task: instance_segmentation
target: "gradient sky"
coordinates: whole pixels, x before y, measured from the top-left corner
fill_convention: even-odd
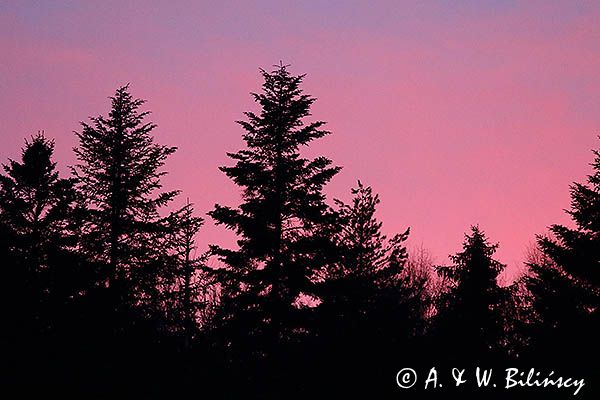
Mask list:
[[[470,224],[479,223],[493,241],[500,243],[498,257],[514,269],[522,260],[526,246],[551,223],[568,221],[562,210],[569,206],[568,184],[586,177],[600,126],[600,7],[592,2],[437,1],[425,2],[373,1],[331,1],[190,2],[172,1],[12,1],[0,2],[0,160],[16,157],[25,137],[42,129],[57,142],[57,159],[63,169],[74,162],[72,150],[79,121],[108,110],[107,98],[118,85],[130,82],[135,96],[147,99],[159,142],[181,148],[168,162],[167,186],[183,189],[182,205],[188,196],[202,214],[216,202],[237,205],[238,190],[216,167],[230,163],[224,153],[241,148],[241,129],[233,122],[254,106],[247,92],[260,88],[259,67],[267,68],[281,60],[292,65],[292,73],[307,73],[305,89],[319,99],[313,110],[314,118],[323,119],[334,134],[315,143],[310,153],[327,155],[344,168],[328,188],[329,196],[348,199],[348,190],[359,178],[380,193],[382,200],[379,214],[388,233],[412,227],[411,244],[428,247],[438,262],[447,262],[447,255],[457,251]],[[212,242],[231,242],[231,234],[209,223],[199,236],[200,247]]]

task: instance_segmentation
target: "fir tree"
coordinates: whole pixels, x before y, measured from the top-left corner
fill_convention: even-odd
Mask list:
[[[571,208],[567,211],[575,224],[575,228],[571,228],[561,225],[552,225],[550,229],[552,235],[539,237],[539,244],[544,253],[559,267],[572,276],[597,289],[600,285],[600,151],[594,150],[595,159],[591,165],[593,169],[593,173],[587,177],[587,184],[575,183],[571,186]]]
[[[111,99],[111,109],[107,117],[102,116],[90,117],[90,124],[82,122],[82,132],[76,132],[80,145],[74,150],[80,163],[72,169],[78,181],[78,188],[83,197],[87,211],[83,224],[84,235],[81,247],[91,260],[106,265],[107,269],[105,273],[107,285],[119,292],[120,304],[131,306],[141,302],[150,303],[159,296],[157,289],[160,282],[161,268],[168,260],[162,241],[170,230],[159,211],[175,197],[176,191],[161,192],[161,177],[166,173],[161,170],[166,160],[176,149],[155,143],[152,133],[157,125],[144,121],[150,112],[139,110],[145,101],[132,98],[128,85],[119,88]]]
[[[382,233],[382,223],[375,216],[380,199],[370,188],[358,181],[358,186],[352,189],[353,198],[350,204],[336,200],[340,228],[335,238],[339,253],[339,259],[326,269],[321,276],[319,288],[321,303],[316,310],[315,331],[317,335],[313,348],[324,376],[332,379],[333,374],[341,379],[369,381],[368,387],[382,389],[386,383],[380,380],[400,360],[407,362],[414,354],[415,336],[422,332],[426,304],[424,296],[426,288],[426,279],[416,278],[407,270],[407,251],[405,245],[410,230],[388,237]]]
[[[571,187],[571,207],[567,212],[571,217],[575,226],[571,228],[561,225],[551,225],[549,235],[538,236],[538,246],[544,256],[529,263],[530,273],[525,279],[526,285],[532,295],[533,317],[530,326],[531,339],[536,342],[540,353],[535,356],[545,357],[550,353],[560,358],[572,359],[580,354],[597,354],[595,342],[598,335],[600,298],[600,151],[594,150],[595,158],[591,165],[594,170],[585,183],[574,183]],[[558,343],[569,343],[568,347]]]
[[[434,325],[434,334],[442,353],[454,360],[472,361],[481,360],[491,360],[500,355],[504,329],[502,306],[508,295],[498,284],[498,276],[506,266],[492,258],[499,245],[489,243],[485,235],[478,227],[473,226],[470,235],[466,234],[462,251],[450,257],[454,265],[437,267],[438,274],[448,282],[448,289],[440,295],[437,308],[438,313]]]
[[[0,175],[0,222],[7,237],[7,249],[13,262],[6,264],[6,282],[10,282],[3,294],[11,293],[9,303],[19,304],[22,308],[21,313],[36,319],[41,324],[46,324],[44,329],[57,320],[57,315],[47,315],[45,320],[41,317],[42,309],[51,307],[54,302],[62,303],[76,295],[81,288],[75,270],[73,249],[76,237],[76,229],[73,223],[73,216],[76,209],[76,196],[73,179],[60,178],[53,159],[54,143],[41,133],[32,137],[31,141],[26,142],[19,161],[11,160],[4,167],[5,175]]]
[[[41,132],[25,144],[20,161],[9,160],[8,164],[4,166],[5,175],[0,175],[0,218],[2,223],[14,233],[12,248],[30,275],[34,275],[47,267],[49,251],[60,249],[66,249],[74,244],[72,232],[71,217],[75,207],[75,192],[73,186],[73,180],[60,178],[55,163],[52,159],[54,148],[54,142],[48,139]]]
[[[285,65],[280,65],[270,72],[261,70],[264,81],[261,93],[252,93],[253,98],[260,106],[260,113],[245,112],[246,120],[238,122],[244,130],[245,149],[228,154],[236,165],[219,168],[242,189],[242,203],[236,208],[218,205],[209,213],[217,223],[234,231],[238,236],[238,249],[227,249],[213,245],[212,250],[223,263],[223,267],[217,270],[222,288],[222,302],[218,317],[225,340],[232,346],[249,346],[259,358],[267,354],[269,347],[287,340],[305,328],[306,314],[314,300],[315,283],[313,277],[329,260],[328,252],[332,247],[330,231],[334,215],[325,202],[323,187],[340,170],[324,157],[309,159],[300,156],[301,148],[328,134],[322,121],[306,122],[315,98],[302,92],[301,85],[305,75],[293,76]]]
[[[206,282],[204,271],[205,254],[196,255],[197,247],[195,241],[195,237],[204,223],[203,219],[194,215],[194,206],[188,201],[185,206],[169,217],[169,223],[172,228],[168,246],[173,250],[173,258],[174,264],[171,279],[166,279],[163,291],[169,300],[166,311],[176,331],[182,334],[186,347],[190,346],[198,330],[198,316],[204,305],[202,301]]]
[[[57,352],[60,347],[62,335],[71,331],[73,324],[73,310],[83,295],[91,278],[80,264],[74,248],[77,231],[72,219],[76,209],[76,195],[72,179],[61,178],[53,160],[54,142],[40,133],[27,140],[19,160],[10,160],[4,167],[4,174],[0,175],[0,256],[2,268],[2,281],[0,289],[0,308],[3,324],[0,334],[0,344],[3,360],[18,375],[19,371],[31,370],[33,365],[51,375],[52,370],[46,366],[53,352]]]
[[[350,205],[336,199],[341,230],[336,236],[336,241],[340,254],[339,260],[328,269],[322,278],[321,296],[323,303],[319,308],[326,314],[328,309],[335,314],[323,319],[322,323],[334,323],[344,335],[353,330],[383,329],[382,320],[375,322],[376,318],[386,314],[383,309],[387,307],[389,312],[383,319],[393,324],[408,315],[394,314],[390,308],[410,299],[408,277],[405,270],[407,259],[407,253],[404,243],[409,233],[408,228],[404,233],[395,235],[389,239],[381,232],[382,224],[375,216],[376,208],[380,201],[378,195],[373,193],[371,187],[365,187],[358,181],[358,187],[352,189],[353,199]],[[400,332],[394,332],[390,337],[400,338]]]

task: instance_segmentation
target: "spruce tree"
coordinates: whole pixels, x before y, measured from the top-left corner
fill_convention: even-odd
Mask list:
[[[600,150],[594,150],[595,159],[591,164],[594,172],[587,177],[587,183],[574,183],[571,187],[571,208],[567,211],[576,226],[572,228],[561,225],[552,225],[550,229],[552,235],[539,237],[539,244],[544,253],[559,267],[571,276],[596,289],[600,287]]]
[[[317,300],[314,296],[315,288],[314,276],[329,260],[329,252],[333,247],[330,232],[334,214],[326,204],[323,188],[339,170],[327,157],[306,158],[301,155],[301,148],[328,134],[322,121],[309,122],[310,108],[316,99],[302,91],[301,85],[305,75],[293,76],[285,65],[278,65],[271,72],[260,70],[264,81],[261,93],[251,93],[254,100],[260,107],[259,113],[245,112],[246,119],[237,123],[244,129],[245,150],[227,154],[236,164],[219,168],[241,188],[242,203],[237,207],[218,205],[209,213],[216,223],[234,231],[238,236],[238,248],[232,250],[213,245],[212,251],[224,264],[217,270],[222,290],[221,307],[216,319],[222,336],[228,346],[242,350],[248,358],[253,354],[260,358],[268,354],[270,347],[286,341],[306,330],[306,315]]]
[[[26,143],[21,155],[21,161],[10,160],[4,167],[5,175],[0,175],[0,218],[3,224],[13,232],[12,248],[29,274],[33,275],[39,272],[47,266],[50,251],[69,248],[74,245],[72,231],[71,217],[75,207],[75,191],[73,187],[73,180],[60,178],[55,163],[52,159],[54,148],[54,142],[46,138],[43,133],[39,133]]]
[[[407,252],[405,244],[410,229],[389,238],[382,233],[382,222],[377,219],[376,214],[379,198],[369,186],[365,186],[359,181],[357,187],[352,189],[353,198],[349,204],[336,200],[340,230],[334,237],[339,251],[339,258],[321,275],[319,296],[321,303],[318,307],[315,321],[316,343],[313,350],[317,356],[324,375],[331,379],[334,375],[343,380],[369,382],[365,387],[375,390],[387,387],[381,378],[394,369],[397,362],[409,363],[415,347],[414,337],[422,331],[426,304],[424,297],[427,280],[413,277],[407,269]]]
[[[447,288],[439,297],[437,308],[437,316],[434,321],[433,332],[443,355],[454,361],[490,361],[501,355],[504,332],[504,321],[502,309],[508,295],[506,291],[498,285],[498,276],[506,266],[492,258],[498,246],[498,244],[490,244],[484,233],[475,225],[470,234],[466,234],[462,251],[450,257],[454,265],[437,267],[437,272],[447,283]]]
[[[74,270],[75,265],[73,250],[76,237],[76,229],[72,220],[76,209],[76,194],[73,180],[60,178],[53,158],[54,142],[46,138],[43,133],[39,133],[26,142],[19,161],[11,160],[4,167],[5,174],[0,176],[0,222],[7,237],[7,249],[13,262],[6,264],[6,280],[8,287],[2,293],[12,293],[12,301],[22,306],[30,304],[29,311],[21,310],[22,314],[37,314],[36,320],[41,323],[50,324],[49,320],[43,322],[40,313],[55,301],[64,302],[67,298],[75,296],[81,288]],[[51,320],[57,323],[55,315]]]
[[[172,249],[173,263],[170,279],[165,279],[162,291],[168,300],[166,312],[176,332],[184,338],[184,346],[188,348],[198,332],[198,315],[203,309],[203,292],[205,284],[204,262],[207,254],[196,255],[197,248],[195,238],[198,232],[204,223],[203,219],[194,215],[194,205],[188,201],[186,205],[169,217],[169,223],[172,229],[168,243],[168,247]]]
[[[90,123],[81,122],[82,132],[76,132],[80,144],[74,149],[79,162],[73,169],[87,212],[83,220],[83,237],[81,248],[91,260],[105,265],[105,285],[118,292],[119,304],[126,306],[153,303],[159,296],[157,290],[160,283],[161,269],[168,261],[163,242],[170,229],[159,212],[176,196],[177,191],[162,191],[161,177],[167,172],[161,170],[166,160],[176,149],[155,143],[152,133],[156,127],[154,123],[145,121],[150,112],[139,110],[146,101],[133,98],[127,85],[117,89],[111,99],[111,109],[108,116],[90,117]]]
[[[572,361],[581,354],[589,355],[597,355],[595,342],[598,336],[600,297],[600,151],[594,150],[595,159],[591,164],[593,171],[587,178],[587,183],[574,183],[571,187],[571,207],[567,212],[571,217],[574,224],[572,228],[562,225],[551,225],[549,234],[538,236],[537,244],[544,256],[529,263],[530,273],[525,279],[526,285],[532,295],[532,305],[533,317],[530,323],[530,337],[540,351],[536,356],[544,357],[552,353],[556,357]]]
[[[0,351],[3,355],[3,362],[10,366],[10,371],[2,371],[17,376],[24,371],[30,371],[33,365],[50,379],[57,363],[52,363],[53,353],[59,351],[63,335],[75,325],[73,310],[87,288],[90,278],[80,264],[74,249],[77,230],[72,220],[76,209],[76,195],[72,179],[61,178],[53,160],[54,142],[39,133],[26,142],[19,160],[10,160],[4,167],[4,174],[0,174],[0,253],[2,276],[0,287],[0,308],[3,324],[0,334]]]
[[[347,335],[349,331],[355,331],[374,330],[382,330],[384,321],[374,321],[380,317],[392,324],[409,316],[392,313],[391,308],[410,300],[414,293],[410,294],[408,277],[405,270],[407,259],[407,252],[404,244],[409,234],[409,229],[388,239],[381,231],[382,223],[375,216],[377,206],[380,202],[378,194],[373,194],[371,187],[365,186],[359,181],[357,187],[352,189],[353,199],[350,205],[336,199],[339,218],[340,231],[335,237],[340,254],[339,260],[328,268],[322,280],[321,293],[322,304],[319,308],[324,315],[333,313],[322,320],[324,324],[333,323],[336,329],[340,329],[339,334]],[[388,338],[401,336],[400,332],[393,332]],[[388,308],[390,315],[385,315],[384,308]]]

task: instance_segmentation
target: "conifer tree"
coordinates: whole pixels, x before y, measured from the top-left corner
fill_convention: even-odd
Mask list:
[[[261,110],[257,113],[245,112],[246,120],[238,121],[244,131],[245,150],[227,154],[236,164],[219,168],[241,188],[242,203],[236,208],[218,205],[209,213],[216,222],[234,231],[238,236],[238,249],[228,249],[213,245],[212,251],[223,262],[223,267],[217,270],[222,288],[221,309],[217,316],[229,346],[250,346],[258,357],[265,355],[269,347],[290,339],[294,333],[302,332],[309,307],[301,304],[314,302],[315,285],[313,277],[329,261],[329,250],[333,247],[330,232],[334,215],[325,202],[324,186],[339,170],[328,158],[320,156],[313,159],[303,158],[301,148],[328,134],[322,121],[307,122],[315,98],[303,92],[301,85],[305,75],[293,76],[285,65],[278,65],[271,71],[260,70],[264,81],[261,92],[251,94]]]
[[[156,127],[154,123],[145,121],[149,111],[139,111],[145,101],[133,98],[128,85],[118,88],[111,99],[111,109],[108,116],[90,117],[90,123],[81,122],[82,130],[76,133],[80,144],[75,150],[79,162],[72,170],[78,181],[78,188],[83,197],[87,211],[83,224],[84,236],[80,247],[91,260],[105,265],[106,285],[119,292],[119,303],[125,306],[153,302],[158,296],[157,290],[161,274],[161,269],[168,261],[162,241],[170,230],[159,211],[175,197],[176,191],[162,191],[161,177],[166,173],[161,170],[167,158],[177,149],[155,143],[152,133]]]
[[[61,178],[53,160],[54,142],[40,133],[26,141],[19,160],[11,160],[4,166],[4,174],[0,174],[0,254],[2,274],[0,289],[0,310],[3,326],[0,330],[0,345],[4,360],[11,368],[34,363],[41,368],[48,355],[57,344],[56,338],[70,326],[72,318],[71,310],[86,288],[87,276],[80,267],[74,249],[76,229],[72,222],[76,206],[76,195],[72,179]]]
[[[60,178],[53,159],[54,142],[46,138],[43,133],[39,133],[26,142],[19,161],[11,160],[4,167],[5,175],[0,175],[0,221],[8,240],[7,247],[11,254],[12,263],[7,263],[6,282],[11,282],[3,293],[13,293],[10,303],[14,301],[22,306],[22,313],[27,315],[25,304],[29,303],[31,308],[28,312],[37,314],[37,321],[42,322],[40,315],[43,307],[49,307],[53,301],[61,302],[77,293],[80,288],[76,283],[78,279],[72,269],[74,262],[72,250],[75,243],[76,229],[73,224],[73,217],[76,206],[76,196],[73,179]],[[52,319],[56,322],[56,315]]]
[[[375,216],[376,208],[380,201],[378,195],[373,193],[371,187],[365,186],[359,181],[357,187],[352,189],[353,199],[350,205],[336,199],[338,209],[340,232],[335,236],[340,254],[339,260],[328,269],[323,277],[321,286],[322,292],[321,296],[323,303],[320,308],[323,313],[327,310],[335,314],[324,318],[323,323],[334,322],[344,335],[353,330],[377,329],[382,330],[384,321],[374,321],[379,316],[393,324],[404,318],[408,319],[408,315],[394,314],[392,308],[410,300],[416,293],[410,293],[408,278],[404,269],[407,261],[407,253],[404,243],[409,233],[408,229],[403,233],[394,235],[390,240],[381,232],[382,224]],[[400,337],[400,332],[395,332],[393,336]]]
[[[49,252],[53,250],[65,249],[73,245],[73,235],[68,235],[72,227],[70,223],[75,204],[75,192],[73,186],[73,180],[60,178],[55,163],[52,159],[54,148],[54,142],[46,138],[43,133],[39,133],[26,142],[20,161],[9,160],[8,164],[4,166],[5,175],[0,175],[0,218],[3,224],[13,232],[12,248],[28,273],[34,275],[47,266]]]
[[[544,256],[529,263],[530,273],[525,279],[527,287],[532,295],[533,318],[530,333],[532,340],[536,342],[542,356],[546,356],[550,350],[558,357],[576,357],[580,354],[597,354],[595,342],[598,336],[600,298],[600,151],[594,149],[595,158],[591,165],[593,170],[586,183],[574,183],[571,187],[571,208],[567,211],[574,223],[574,227],[570,228],[562,225],[551,225],[549,235],[538,236],[538,246]],[[562,347],[557,343],[569,343]]]
[[[465,235],[462,251],[450,257],[454,265],[437,267],[437,272],[450,284],[445,292],[441,294],[438,303],[438,314],[433,326],[434,334],[444,354],[454,360],[470,361],[481,360],[491,360],[501,355],[501,346],[504,333],[502,306],[508,295],[498,284],[498,276],[506,266],[492,258],[499,245],[489,243],[485,235],[478,227],[473,226],[470,234]]]
[[[172,232],[168,243],[172,251],[174,264],[171,279],[165,279],[163,291],[169,299],[169,304],[166,305],[166,310],[176,330],[182,334],[186,347],[189,347],[198,329],[198,313],[203,310],[202,297],[205,284],[204,263],[207,254],[196,255],[197,248],[195,238],[198,232],[204,223],[203,219],[194,215],[194,205],[188,201],[185,206],[176,212],[171,214],[169,223],[172,228]]]
[[[405,242],[409,234],[409,229],[390,238],[382,233],[382,222],[375,217],[377,206],[380,202],[378,195],[359,181],[357,187],[352,189],[353,198],[350,204],[336,200],[340,230],[334,237],[339,253],[339,259],[321,274],[319,296],[321,303],[316,310],[315,331],[318,336],[314,346],[325,376],[331,377],[334,372],[344,379],[358,379],[371,382],[368,387],[385,386],[379,379],[400,360],[407,362],[413,354],[415,336],[422,332],[425,309],[427,305],[425,300],[426,280],[412,275],[407,269],[407,253]]]

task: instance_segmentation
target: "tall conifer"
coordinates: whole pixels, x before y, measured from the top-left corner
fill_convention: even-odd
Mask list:
[[[537,356],[545,357],[550,354],[571,360],[581,354],[588,356],[596,353],[600,321],[600,150],[594,150],[595,159],[591,164],[592,172],[585,183],[574,183],[571,187],[571,207],[567,212],[573,220],[574,228],[556,224],[550,227],[550,235],[538,236],[538,245],[544,256],[530,263],[530,274],[525,279],[526,285],[532,294],[533,318],[530,334],[539,352]],[[568,343],[568,345],[558,345],[558,343]]]
[[[454,360],[477,361],[492,360],[501,354],[504,331],[503,305],[509,293],[498,285],[498,275],[507,267],[492,257],[499,245],[490,243],[479,227],[473,226],[470,234],[466,234],[462,251],[450,257],[454,265],[437,267],[437,272],[448,282],[448,289],[439,297],[437,318],[434,322],[434,333],[442,352]]]
[[[328,252],[333,247],[330,232],[333,213],[325,202],[324,187],[341,168],[333,166],[331,160],[322,156],[311,159],[301,156],[301,149],[328,134],[322,121],[309,122],[310,108],[316,99],[302,91],[301,85],[305,75],[292,75],[284,64],[271,71],[260,70],[264,81],[261,93],[251,93],[260,108],[259,113],[245,112],[246,119],[238,122],[244,131],[243,138],[247,146],[238,152],[227,154],[236,164],[219,168],[241,189],[242,203],[237,207],[216,205],[214,210],[209,213],[217,223],[230,229],[238,235],[238,248],[228,249],[213,245],[212,250],[222,261],[223,267],[218,270],[222,286],[222,305],[218,317],[230,345],[250,345],[259,357],[265,355],[269,347],[286,340],[304,329],[306,313],[314,301],[314,276],[328,261]]]
[[[145,121],[150,112],[139,110],[146,101],[132,97],[128,85],[118,88],[111,99],[111,109],[108,116],[90,117],[90,123],[82,122],[82,132],[76,132],[80,144],[74,149],[79,163],[73,168],[87,211],[83,224],[84,237],[80,247],[91,260],[106,265],[106,284],[119,292],[120,304],[133,305],[139,303],[151,303],[158,296],[157,289],[160,282],[161,267],[167,264],[163,239],[170,230],[160,212],[176,195],[178,191],[162,191],[161,177],[167,173],[161,170],[166,160],[176,149],[155,143],[152,133],[156,127],[154,123]]]

